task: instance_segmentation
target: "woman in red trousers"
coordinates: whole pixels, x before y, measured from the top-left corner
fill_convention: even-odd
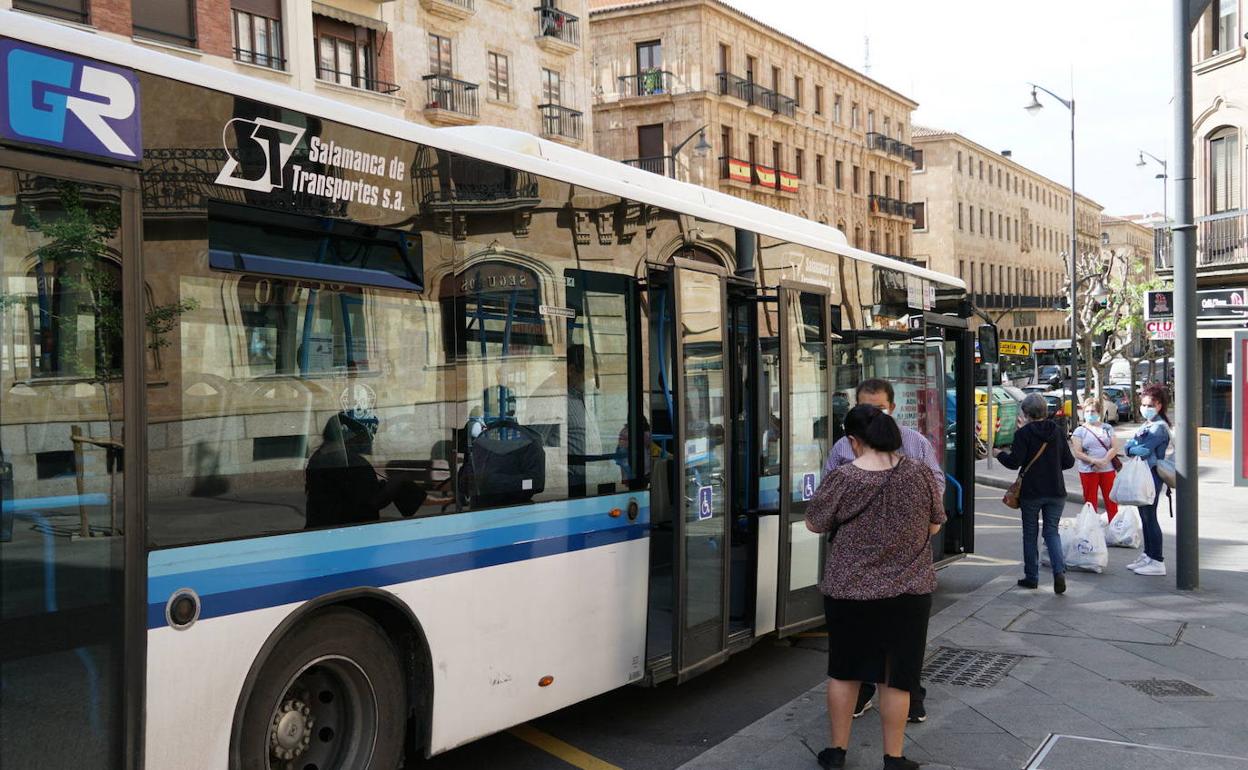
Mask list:
[[[1085,502],[1097,507],[1097,490],[1101,491],[1108,517],[1112,520],[1118,510],[1118,505],[1110,499],[1110,493],[1116,476],[1115,461],[1121,450],[1121,446],[1112,428],[1103,422],[1102,408],[1098,399],[1090,398],[1082,403],[1081,408],[1084,421],[1074,432],[1071,441],[1072,452],[1076,458]]]

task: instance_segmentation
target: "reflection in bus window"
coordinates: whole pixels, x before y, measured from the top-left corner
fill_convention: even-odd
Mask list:
[[[246,353],[252,376],[299,374],[305,375],[326,374],[336,370],[365,371],[369,369],[368,332],[363,311],[364,303],[362,290],[357,287],[324,287],[313,282],[296,282],[261,277],[243,276],[237,286],[239,310],[246,335]]]

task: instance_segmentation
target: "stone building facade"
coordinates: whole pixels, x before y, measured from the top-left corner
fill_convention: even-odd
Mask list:
[[[1248,63],[1244,35],[1248,30],[1248,4],[1241,0],[1213,0],[1193,32],[1193,71],[1194,211],[1197,229],[1196,260],[1198,290],[1222,290],[1224,300],[1234,295],[1248,300],[1248,184],[1245,180],[1248,118],[1243,106],[1248,100]],[[1200,399],[1197,412],[1201,454],[1231,457],[1232,400],[1230,371],[1233,330],[1248,327],[1248,318],[1228,312],[1224,318],[1200,318],[1197,357],[1199,392],[1185,395]],[[1160,274],[1164,279],[1172,274],[1172,260],[1168,249],[1163,254]]]
[[[934,269],[963,277],[976,305],[999,321],[1003,338],[1029,341],[1069,338],[1067,315],[1058,305],[1065,293],[1070,239],[1070,189],[1022,166],[1005,153],[994,152],[955,132],[915,127],[912,140],[921,160],[913,176],[916,219],[914,226],[914,256],[925,261]],[[1078,249],[1090,253],[1100,248],[1101,205],[1079,195],[1076,212]]]
[[[584,116],[589,104],[589,67],[584,36],[586,0],[544,0],[536,5],[519,0],[0,0],[1,6],[54,18],[142,46],[242,73],[396,117],[432,125],[490,124],[516,128],[588,150],[592,141]]]
[[[914,101],[717,0],[667,0],[640,3],[617,0],[591,0],[590,22],[593,70],[595,152],[842,229],[852,245],[881,254],[910,257],[912,149],[908,143]]]

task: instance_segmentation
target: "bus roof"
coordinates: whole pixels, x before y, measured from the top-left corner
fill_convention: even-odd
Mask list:
[[[959,278],[851,247],[840,230],[703,187],[678,181],[512,129],[485,126],[435,129],[284,86],[91,33],[15,11],[0,9],[0,27],[6,36],[227,93],[245,93],[250,98],[414,142],[492,162],[625,198],[666,208],[782,240],[841,255],[964,290],[966,284]]]

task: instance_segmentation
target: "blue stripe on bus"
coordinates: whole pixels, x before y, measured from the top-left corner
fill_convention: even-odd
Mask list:
[[[315,598],[329,592],[359,586],[377,587],[639,539],[648,535],[648,502],[642,494],[542,504],[346,528],[163,550],[149,554],[148,629],[165,625],[165,602],[179,588],[192,588],[201,597],[201,618],[216,617]],[[640,510],[636,522],[607,516],[612,507],[625,508],[629,499],[638,499]],[[597,508],[597,515],[566,517],[569,512]],[[462,518],[438,527],[417,525]],[[549,519],[552,513],[564,518]]]

